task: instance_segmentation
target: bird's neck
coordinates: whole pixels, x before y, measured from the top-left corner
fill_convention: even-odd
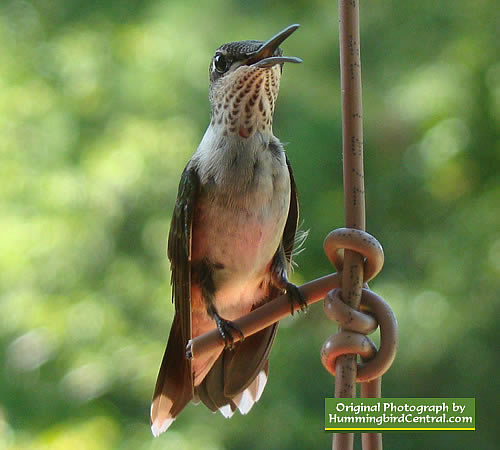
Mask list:
[[[266,69],[244,66],[237,69],[232,73],[223,78],[212,87],[210,96],[211,106],[211,118],[210,127],[221,132],[225,136],[238,136],[244,139],[249,139],[258,134],[272,135],[272,123],[275,105],[279,90],[281,70],[278,66]]]
[[[274,164],[282,165],[283,149],[279,141],[272,133],[271,129],[256,132],[247,138],[225,132],[225,127],[211,122],[199,146],[192,159],[191,163],[195,165],[200,177],[202,185],[215,185],[225,190],[236,191],[246,191],[259,188],[253,184],[257,181],[255,177],[256,169],[260,170],[262,165],[267,165],[272,173]]]

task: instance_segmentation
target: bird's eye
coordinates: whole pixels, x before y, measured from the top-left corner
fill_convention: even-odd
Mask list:
[[[229,66],[228,62],[226,58],[223,54],[219,53],[215,55],[214,62],[214,66],[217,71],[217,72],[222,73],[226,72],[228,70]]]

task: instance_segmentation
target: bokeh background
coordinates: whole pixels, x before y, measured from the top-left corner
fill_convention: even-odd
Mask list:
[[[303,227],[311,231],[294,278],[299,283],[333,271],[321,248],[325,234],[343,224],[337,2],[317,0],[279,2],[214,0],[206,1],[170,0],[1,0],[0,15],[0,449],[328,449],[332,438],[322,430],[324,398],[333,394],[333,380],[320,364],[319,349],[336,327],[326,319],[319,304],[282,323],[271,356],[271,376],[262,399],[247,417],[235,415],[230,421],[190,404],[167,433],[154,441],[148,428],[150,399],[173,313],[165,244],[180,174],[208,124],[207,68],[214,50],[224,42],[249,38],[266,39],[293,22],[303,25],[284,45],[286,54],[303,57],[304,64],[285,67],[275,120],[275,134],[287,143],[301,196]],[[477,432],[386,434],[384,443],[387,449],[495,449],[498,408],[498,329],[500,278],[500,193],[499,174],[500,64],[498,58],[498,6],[494,0],[390,1],[362,3],[362,49],[368,230],[384,244],[387,265],[371,286],[392,305],[400,323],[400,347],[396,361],[384,380],[385,397],[477,397]]]

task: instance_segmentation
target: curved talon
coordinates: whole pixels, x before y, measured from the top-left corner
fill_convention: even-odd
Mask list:
[[[216,322],[218,330],[225,343],[225,348],[231,350],[234,348],[234,343],[233,332],[237,332],[240,336],[240,340],[243,341],[245,338],[240,328],[235,325],[233,321],[223,319],[217,314],[215,314],[214,318]]]
[[[291,314],[294,315],[294,307],[295,303],[299,305],[302,312],[306,312],[308,305],[306,300],[304,296],[297,286],[293,283],[287,282],[285,289],[287,294],[289,298],[291,309]]]

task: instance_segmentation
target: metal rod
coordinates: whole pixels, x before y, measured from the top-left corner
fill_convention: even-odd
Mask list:
[[[362,111],[361,66],[360,53],[359,0],[339,0],[339,37],[342,104],[342,117],[344,182],[345,227],[365,230],[365,211],[364,188]],[[363,280],[363,259],[359,253],[346,250],[344,256],[344,266],[342,282],[342,294],[344,302],[358,310],[360,304]],[[336,360],[335,397],[340,398],[351,398],[356,397],[356,355],[345,355]],[[338,433],[333,436],[333,450],[353,450],[354,433]]]
[[[364,398],[374,398],[381,397],[381,385],[382,377],[379,377],[369,382],[361,383],[360,397]],[[382,449],[382,433],[362,433],[362,446],[363,450],[378,450]]]

